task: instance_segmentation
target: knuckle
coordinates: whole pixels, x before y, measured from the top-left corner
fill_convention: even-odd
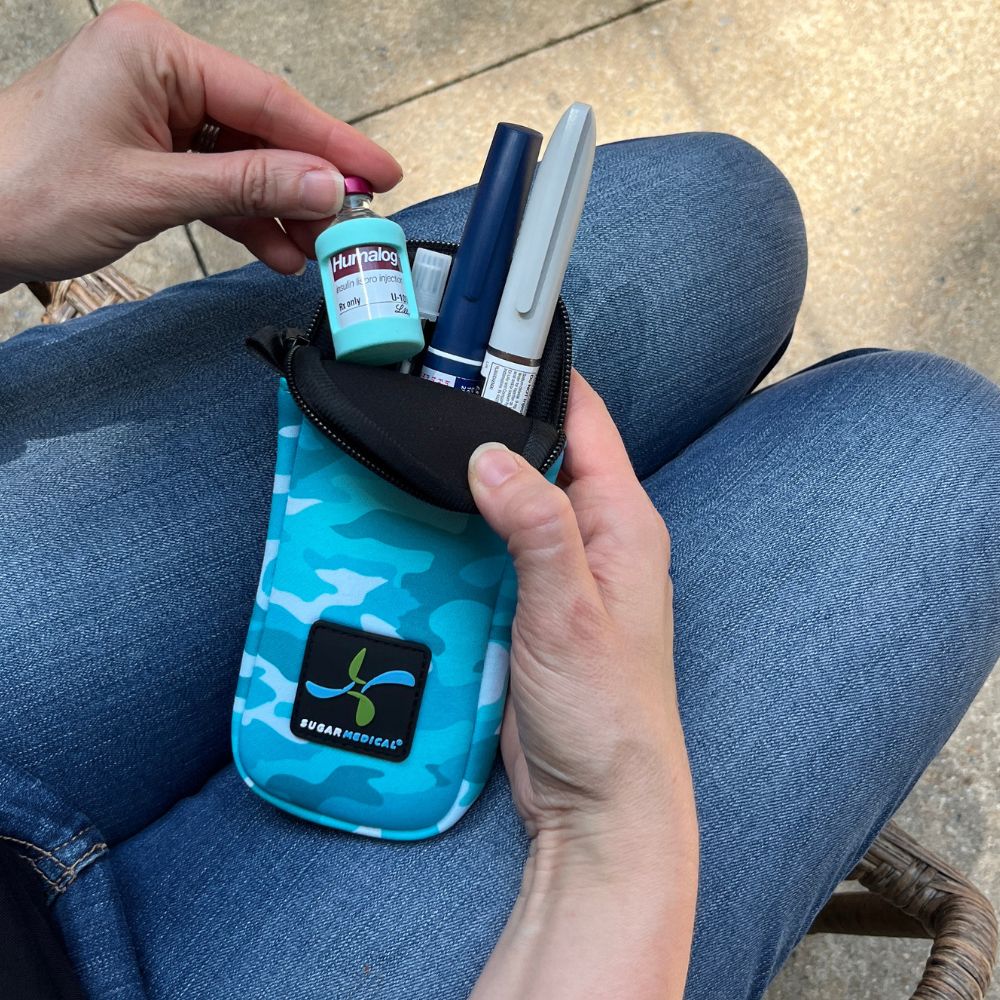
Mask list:
[[[562,491],[545,483],[542,489],[536,483],[525,483],[508,497],[507,514],[511,526],[510,537],[511,549],[519,551],[557,550],[564,544],[573,515],[570,502]]]
[[[264,73],[265,79],[265,88],[252,125],[250,131],[255,134],[265,131],[269,122],[276,116],[276,107],[281,104],[280,98],[286,93],[294,90],[289,83],[275,73],[268,71]]]
[[[548,540],[553,544],[557,543],[562,537],[572,515],[572,507],[564,492],[557,488],[547,487],[541,490],[532,489],[523,493],[518,499],[516,510],[516,523],[524,530],[530,530],[537,540]]]
[[[235,186],[238,213],[246,215],[260,215],[265,213],[271,201],[272,183],[265,158],[256,154],[252,154],[243,160]]]
[[[138,24],[148,22],[149,17],[156,17],[155,12],[143,4],[129,0],[118,0],[120,1],[100,13],[93,23],[94,29],[110,37],[132,32]]]
[[[671,544],[669,529],[660,513],[650,503],[650,513],[648,518],[651,543],[655,544],[656,551],[664,555],[669,559]]]
[[[268,93],[268,99],[273,101],[286,94],[290,93],[294,94],[298,92],[295,89],[286,79],[274,72],[266,71],[269,86]]]
[[[670,553],[670,539],[668,529],[662,516],[644,491],[622,507],[621,521],[634,539],[637,546],[659,557]]]
[[[657,516],[646,519],[643,530],[642,540],[636,555],[642,558],[647,562],[651,569],[669,571],[671,554],[669,534],[661,517]]]

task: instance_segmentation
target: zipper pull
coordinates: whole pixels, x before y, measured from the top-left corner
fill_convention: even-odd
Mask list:
[[[292,328],[280,329],[273,327],[265,327],[256,331],[245,339],[245,346],[256,356],[280,375],[285,376],[288,356],[293,347],[309,343],[308,337],[300,330]]]

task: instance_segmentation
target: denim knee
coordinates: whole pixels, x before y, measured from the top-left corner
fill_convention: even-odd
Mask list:
[[[645,484],[672,529],[678,692],[701,819],[703,868],[689,998],[757,997],[835,886],[852,866],[953,730],[1000,654],[1000,389],[954,360],[914,352],[874,351],[844,355],[750,397]]]
[[[1000,522],[996,514],[1000,496],[1000,386],[959,361],[926,352],[866,349],[847,351],[783,382],[791,393],[776,393],[769,406],[773,412],[783,398],[797,419],[807,421],[810,408],[821,411],[825,439],[816,443],[827,454],[825,475],[837,475],[836,468],[852,465],[870,472],[865,495],[848,502],[856,509],[881,510],[882,536],[898,568],[906,556],[914,565],[908,570],[912,586],[929,594],[947,581],[957,610],[948,626],[952,641],[966,643],[965,663],[956,664],[950,683],[967,688],[970,698],[1000,654]],[[924,634],[919,643],[932,645],[936,637]],[[816,463],[815,456],[803,456],[802,462]],[[830,464],[831,448],[840,458]]]
[[[929,352],[867,348],[856,348],[834,355],[805,371],[843,365],[857,383],[857,390],[872,394],[871,399],[895,403],[909,400],[912,417],[917,420],[923,415],[928,433],[950,442],[957,449],[953,453],[956,460],[964,459],[983,467],[984,475],[1000,483],[1000,387],[987,377],[959,361]],[[971,418],[981,431],[972,440],[965,431]],[[974,439],[975,449],[967,449]]]
[[[805,225],[799,201],[788,179],[764,153],[745,140],[727,133],[693,132],[617,142],[601,148],[602,154],[646,162],[644,184],[659,185],[661,207],[712,239],[715,250],[728,250],[722,259],[731,268],[728,277],[748,290],[764,286],[778,303],[793,303],[796,312],[805,286],[808,256]],[[718,289],[731,295],[733,287]],[[777,324],[790,329],[790,322]]]
[[[724,133],[693,133],[688,136],[695,148],[691,154],[704,158],[733,188],[733,202],[717,204],[720,217],[716,224],[721,232],[727,230],[735,248],[743,247],[745,263],[750,267],[750,279],[772,289],[773,300],[780,310],[775,323],[761,325],[757,330],[765,340],[764,348],[774,348],[755,380],[755,386],[774,368],[788,347],[805,287],[808,265],[808,249],[805,224],[798,199],[789,181],[777,166],[758,148],[736,136]],[[754,220],[754,225],[747,225],[733,209],[743,203],[747,220]],[[785,334],[775,343],[774,331],[783,329]],[[765,217],[769,225],[758,224]]]
[[[801,301],[806,275],[806,238],[799,204],[787,180],[761,153],[735,137],[711,133],[691,133],[630,140],[601,147],[564,290],[574,326],[576,366],[604,398],[624,434],[634,466],[641,477],[655,471],[749,393],[786,343]]]

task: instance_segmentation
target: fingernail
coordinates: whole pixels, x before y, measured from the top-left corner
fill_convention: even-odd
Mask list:
[[[302,276],[305,272],[307,265],[307,261],[304,261],[300,268],[295,271],[293,276]]]
[[[490,488],[494,488],[499,486],[508,479],[518,470],[518,465],[512,453],[502,444],[498,442],[488,442],[481,445],[475,450],[470,458],[470,465],[476,478],[484,485]]]
[[[307,211],[330,215],[338,211],[342,204],[344,195],[344,184],[342,175],[334,169],[317,169],[309,171],[303,175],[301,183],[301,206]]]

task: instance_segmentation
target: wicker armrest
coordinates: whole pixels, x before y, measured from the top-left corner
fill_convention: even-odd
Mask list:
[[[110,265],[100,270],[77,278],[53,282],[28,282],[27,286],[45,308],[41,322],[48,324],[56,324],[90,313],[104,306],[147,298],[152,292],[133,281],[115,267]]]
[[[962,874],[912,839],[893,823],[889,822],[851,876],[870,891],[835,894],[817,918],[810,932],[929,938],[933,940],[930,956],[912,1000],[984,1000],[993,973],[998,941],[998,922],[991,903]]]

